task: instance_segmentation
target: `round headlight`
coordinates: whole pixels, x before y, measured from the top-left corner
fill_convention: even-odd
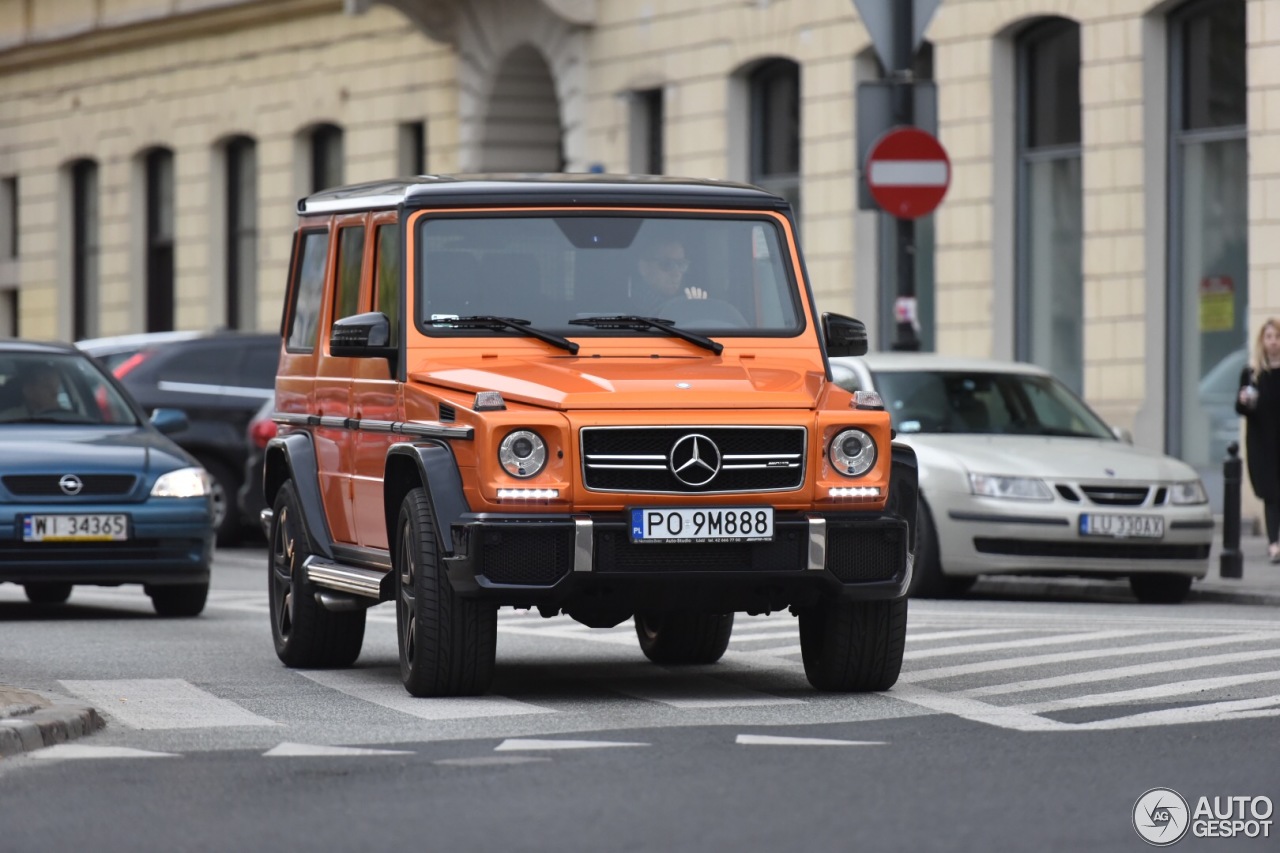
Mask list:
[[[869,434],[859,429],[848,429],[837,434],[831,443],[828,454],[831,464],[840,474],[850,477],[859,477],[867,473],[875,464],[877,457],[877,451],[875,443]]]
[[[522,478],[532,477],[541,471],[545,464],[547,456],[547,449],[544,441],[538,434],[530,430],[518,430],[510,433],[502,440],[498,450],[499,461],[507,473],[515,477]]]

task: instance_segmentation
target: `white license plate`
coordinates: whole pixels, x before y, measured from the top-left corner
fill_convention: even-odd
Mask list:
[[[52,541],[124,541],[129,539],[128,516],[124,514],[64,514],[60,515],[28,515],[23,517],[23,540],[29,542]]]
[[[636,508],[631,510],[631,538],[632,542],[701,543],[750,542],[772,541],[774,532],[772,507],[715,507],[711,508]]]
[[[1131,514],[1116,514],[1092,513],[1080,515],[1079,531],[1082,536],[1095,536],[1117,538],[1148,538],[1155,539],[1162,538],[1164,534],[1164,517],[1158,516]]]

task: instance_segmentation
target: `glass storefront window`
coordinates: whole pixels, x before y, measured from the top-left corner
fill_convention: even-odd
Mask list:
[[[1220,509],[1222,461],[1228,444],[1239,439],[1239,419],[1233,407],[1240,370],[1248,360],[1248,177],[1246,132],[1245,29],[1243,0],[1188,3],[1171,17],[1171,207],[1169,364],[1167,449],[1196,467],[1206,482],[1214,509]]]
[[[1030,27],[1018,40],[1019,74],[1018,127],[1019,161],[1015,355],[1049,370],[1077,393],[1083,393],[1083,219],[1079,69],[1080,57],[1080,32],[1078,24],[1064,19],[1050,19]]]

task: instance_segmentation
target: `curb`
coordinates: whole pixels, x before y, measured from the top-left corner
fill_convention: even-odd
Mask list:
[[[0,758],[6,757],[61,743],[90,734],[104,727],[105,722],[95,708],[74,701],[53,699],[48,706],[15,716],[0,718]]]

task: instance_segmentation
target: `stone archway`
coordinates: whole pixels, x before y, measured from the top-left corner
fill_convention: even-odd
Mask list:
[[[456,50],[458,106],[458,170],[464,172],[505,169],[585,171],[587,167],[586,115],[588,54],[586,36],[598,17],[595,0],[344,0],[347,11],[357,15],[376,2],[398,9],[433,39],[449,44]],[[527,89],[536,95],[531,102],[522,93]],[[552,144],[550,134],[554,127],[558,139]]]
[[[480,124],[476,168],[484,172],[524,172],[563,171],[565,167],[559,102],[550,68],[537,49],[525,43],[503,57],[492,77],[492,87],[479,119]]]

